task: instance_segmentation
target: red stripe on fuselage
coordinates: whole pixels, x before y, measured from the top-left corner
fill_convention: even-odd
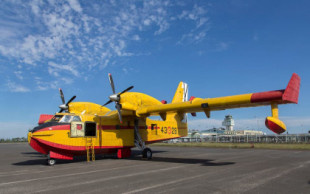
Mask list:
[[[69,125],[55,125],[57,126],[52,126],[40,129],[40,130],[34,132],[33,134],[37,133],[38,132],[46,131],[59,130],[70,130],[71,126]]]
[[[84,146],[75,146],[60,144],[44,140],[34,137],[32,137],[32,138],[41,143],[47,146],[61,150],[74,151],[85,151],[86,149],[86,147]],[[94,146],[94,149],[112,149],[127,148],[131,148],[134,146]]]

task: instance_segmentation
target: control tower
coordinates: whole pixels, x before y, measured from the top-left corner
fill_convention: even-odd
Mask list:
[[[233,131],[234,121],[231,115],[226,115],[224,121],[222,123],[223,127],[224,125],[226,129],[226,131]]]

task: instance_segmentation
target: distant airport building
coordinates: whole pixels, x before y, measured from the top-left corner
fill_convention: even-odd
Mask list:
[[[188,136],[185,138],[201,138],[201,132],[198,130],[189,130],[188,132]]]
[[[226,129],[226,131],[233,131],[233,126],[235,125],[234,122],[234,121],[231,115],[226,115],[224,121],[222,123],[223,127],[224,125]]]
[[[209,129],[200,131],[198,130],[189,130],[188,136],[185,138],[200,138],[214,136],[219,136],[223,135],[234,136],[253,135],[263,135],[265,134],[261,131],[251,130],[234,130],[234,127],[235,123],[233,118],[232,115],[226,115],[222,123],[222,124],[225,128],[222,127]]]
[[[201,136],[204,137],[211,136],[224,135],[225,131],[225,128],[211,128],[213,129],[209,129],[201,131],[200,132]]]

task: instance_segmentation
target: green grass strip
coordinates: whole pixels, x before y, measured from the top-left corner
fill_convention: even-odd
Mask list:
[[[151,145],[156,146],[167,146],[186,147],[201,147],[220,148],[243,148],[262,149],[275,149],[302,150],[310,150],[310,144],[282,144],[262,143],[208,143],[204,142],[200,143],[193,142],[190,142],[186,143],[156,143]]]

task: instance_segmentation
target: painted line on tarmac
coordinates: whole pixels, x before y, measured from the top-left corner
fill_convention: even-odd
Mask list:
[[[301,163],[297,166],[289,168],[285,166],[282,167],[287,169],[283,170],[280,169],[275,167],[256,172],[253,173],[241,174],[240,177],[235,179],[237,180],[229,182],[226,186],[230,188],[229,192],[232,193],[241,193],[249,191],[264,184],[272,181],[272,180],[280,178],[292,172],[301,168],[303,168],[310,164],[310,160]],[[267,171],[272,173],[272,175],[266,175]],[[241,185],[238,187],[234,187],[230,185]]]
[[[49,179],[65,177],[80,175],[89,174],[97,172],[101,172],[108,171],[116,170],[124,168],[129,168],[137,166],[141,166],[141,164],[137,164],[139,165],[126,166],[122,166],[122,167],[106,169],[98,170],[89,171],[85,172],[75,173],[61,175],[55,176],[43,177],[39,178],[31,179],[16,181],[0,183],[0,187],[3,186],[13,184],[29,182]]]
[[[20,173],[25,172],[30,170],[20,170],[18,171],[14,171],[2,172],[1,171],[0,176],[6,176],[11,175],[8,173]]]
[[[63,186],[55,187],[54,187],[50,189],[46,189],[33,192],[31,193],[37,193],[48,192],[54,190],[67,188],[71,187],[78,186],[95,183],[101,182],[118,179],[121,178],[126,178],[136,176],[143,175],[151,173],[158,173],[160,172],[167,171],[184,167],[185,166],[190,166],[188,165],[181,165],[179,166],[170,167],[166,168],[158,169],[147,171],[146,171],[135,173],[124,175],[120,175],[112,177],[107,178],[103,178],[89,181],[81,182],[73,184]]]
[[[202,174],[194,176],[184,178],[168,182],[155,185],[147,187],[141,188],[142,189],[133,190],[128,192],[122,193],[125,194],[129,194],[141,192],[145,192],[144,191],[156,188],[170,185],[189,180],[199,178],[208,174],[209,173],[204,173],[206,174]]]
[[[35,171],[32,169],[23,170],[19,171],[13,171],[0,173],[0,177],[10,176],[14,176],[26,174],[30,174],[45,173],[51,172],[60,171],[66,170],[79,168],[84,167],[109,167],[108,165],[112,163],[97,164],[91,165],[88,163],[82,163],[84,164],[75,165],[75,166],[59,168],[55,168],[52,166],[44,166],[44,167],[49,169],[45,170],[39,170]],[[126,165],[130,164],[132,162],[128,162],[128,164],[126,162],[125,166]],[[124,164],[119,162],[118,164]],[[86,169],[87,171],[87,168],[83,168]],[[112,164],[115,165],[115,163]],[[9,174],[12,173],[14,174]]]

